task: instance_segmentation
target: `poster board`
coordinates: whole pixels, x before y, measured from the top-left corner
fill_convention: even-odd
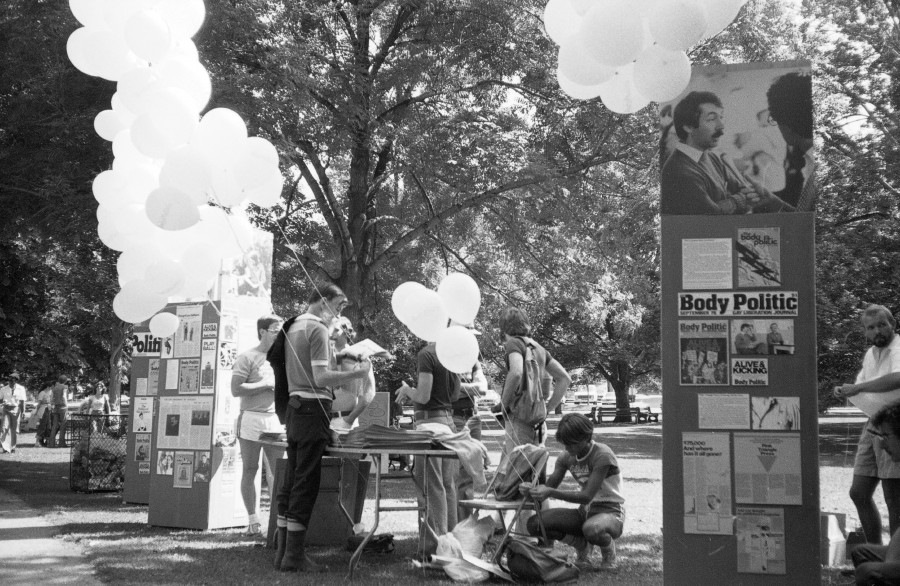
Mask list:
[[[661,340],[665,421],[663,427],[663,484],[674,489],[663,491],[664,579],[667,584],[818,584],[820,580],[815,305],[814,214],[809,212],[701,213],[683,202],[698,194],[694,186],[665,184],[676,175],[667,158],[663,170],[661,234]],[[767,90],[784,74],[808,75],[809,64],[795,62],[783,64],[744,64],[694,69],[691,86],[670,105],[676,105],[691,91],[712,92],[724,103],[725,128],[713,153],[729,155],[738,170],[725,169],[724,185],[750,170],[773,191],[787,189],[782,162],[792,147],[781,138],[767,111]],[[753,167],[754,162],[777,162],[775,166]]]

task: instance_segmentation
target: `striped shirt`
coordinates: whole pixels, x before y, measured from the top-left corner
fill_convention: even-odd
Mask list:
[[[299,396],[306,399],[325,399],[330,400],[334,397],[332,390],[324,386],[316,386],[313,375],[313,368],[318,366],[328,367],[332,360],[331,354],[332,350],[327,327],[321,319],[309,313],[304,313],[297,318],[286,333],[285,350],[286,370],[289,394]]]

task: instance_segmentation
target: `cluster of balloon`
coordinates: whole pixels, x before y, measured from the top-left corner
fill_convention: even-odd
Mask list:
[[[671,101],[681,93],[690,81],[691,67],[686,51],[699,41],[717,34],[731,23],[747,0],[549,0],[545,8],[543,20],[548,36],[559,45],[557,79],[561,89],[575,99],[585,100],[599,97],[610,110],[622,114],[634,113],[652,102]]]
[[[391,303],[394,314],[416,336],[428,342],[436,342],[436,351],[441,364],[452,372],[463,373],[470,372],[478,359],[479,349],[477,339],[471,330],[464,326],[473,323],[481,304],[481,295],[477,284],[470,276],[460,273],[453,273],[446,276],[439,285],[436,292],[417,282],[408,281],[398,286],[393,292]],[[448,325],[448,319],[460,325]]]
[[[222,258],[240,255],[252,241],[252,229],[244,212],[247,202],[266,208],[279,202],[283,183],[276,148],[264,138],[248,137],[246,124],[237,113],[220,107],[201,115],[211,97],[211,77],[199,61],[196,47],[191,38],[204,22],[204,0],[69,0],[70,10],[82,25],[68,37],[67,54],[75,67],[87,74],[117,82],[110,109],[100,112],[93,121],[97,134],[111,142],[114,158],[112,169],[101,172],[92,183],[97,203],[98,235],[106,246],[122,253],[117,262],[120,290],[113,302],[114,313],[125,322],[140,323],[163,309],[169,297],[205,297],[218,274]],[[154,335],[170,335],[179,322],[161,315],[155,320]]]

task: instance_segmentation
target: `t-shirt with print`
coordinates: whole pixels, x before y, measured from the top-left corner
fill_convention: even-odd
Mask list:
[[[448,370],[441,364],[437,356],[435,346],[432,342],[419,352],[417,358],[417,373],[431,373],[433,378],[430,400],[426,404],[414,403],[414,410],[432,410],[445,409],[450,410],[454,400],[458,398],[460,393],[460,379],[459,375]]]
[[[621,477],[616,455],[607,445],[593,442],[591,448],[585,456],[579,459],[566,452],[559,457],[556,465],[565,467],[582,489],[585,486],[594,470],[609,466],[599,490],[588,504],[583,506],[587,511],[593,503],[603,503],[619,509],[624,502],[621,489]]]
[[[312,314],[306,313],[297,317],[286,333],[285,348],[285,365],[289,394],[308,399],[333,399],[330,388],[315,385],[312,369],[315,365],[328,367],[331,362],[331,345],[327,328],[322,320]]]
[[[247,383],[257,383],[266,379],[274,382],[274,373],[270,364],[266,359],[266,354],[254,348],[240,354],[233,365],[232,376]],[[240,411],[248,411],[274,413],[274,388],[266,392],[258,392],[251,395],[240,396]]]

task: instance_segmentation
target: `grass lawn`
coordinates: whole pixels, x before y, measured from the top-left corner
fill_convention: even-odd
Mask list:
[[[10,490],[31,506],[47,514],[51,522],[62,527],[62,538],[82,545],[103,582],[124,585],[153,584],[288,584],[311,583],[310,576],[283,574],[271,568],[272,552],[259,540],[247,538],[239,529],[209,531],[177,530],[147,526],[147,506],[122,504],[120,493],[83,494],[70,492],[68,484],[69,450],[32,448],[33,434],[23,434],[17,452],[0,457],[0,480],[4,489]],[[624,536],[617,542],[620,560],[617,576],[608,576],[619,585],[662,585],[662,538],[661,425],[606,424],[596,431],[596,438],[612,447],[619,457],[625,485],[627,516]],[[820,423],[821,510],[846,513],[849,529],[857,526],[856,512],[847,495],[851,481],[853,456],[862,418],[822,417]],[[440,571],[414,569],[410,561],[415,549],[416,530],[415,513],[384,513],[378,533],[394,533],[396,549],[391,555],[364,555],[354,581],[365,584],[452,584]],[[350,554],[339,548],[318,547],[310,549],[315,558],[328,564],[331,572],[314,578],[319,586],[343,584]],[[386,495],[408,504],[414,499],[414,489],[408,481],[389,484]],[[496,464],[501,432],[497,429],[487,429],[484,436]],[[840,576],[837,569],[826,568],[822,575],[822,584],[851,584],[852,579]],[[608,579],[598,574],[583,574],[582,584]],[[561,448],[552,438],[549,443],[552,454],[558,454]],[[362,522],[371,523],[371,507],[366,507]],[[551,421],[551,439],[558,417]],[[268,500],[264,496],[263,513],[268,509]],[[569,551],[565,545],[556,545],[560,551]],[[886,511],[882,500],[878,500],[881,511]]]

